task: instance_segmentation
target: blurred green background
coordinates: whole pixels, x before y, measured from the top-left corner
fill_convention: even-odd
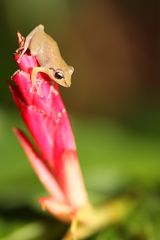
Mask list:
[[[0,148],[1,154],[0,161],[1,165],[0,176],[0,240],[44,240],[60,239],[67,227],[41,211],[37,201],[39,197],[47,195],[31,168],[12,131],[12,127],[16,126],[24,128],[18,112],[13,102],[6,83],[17,68],[11,56],[17,47],[16,31],[20,30],[25,37],[35,26],[41,23],[45,26],[46,31],[56,39],[59,44],[64,59],[75,68],[71,89],[60,89],[66,106],[69,112],[74,131],[81,164],[90,197],[93,203],[114,199],[116,197],[133,194],[137,205],[125,221],[105,229],[88,239],[103,240],[119,240],[123,239],[142,240],[160,240],[160,120],[159,48],[160,33],[159,28],[159,9],[158,2],[154,1],[84,0],[79,1],[67,0],[36,0],[32,1],[10,0],[0,0],[1,15],[0,20],[1,31],[0,38],[0,77],[1,81],[0,106]]]

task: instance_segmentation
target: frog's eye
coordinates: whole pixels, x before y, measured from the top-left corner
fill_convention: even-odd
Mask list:
[[[63,71],[59,69],[55,70],[54,68],[48,68],[53,71],[54,75],[54,77],[58,80],[64,79],[64,75]]]
[[[60,80],[63,79],[64,79],[64,73],[60,70],[56,70],[54,75],[56,79]]]

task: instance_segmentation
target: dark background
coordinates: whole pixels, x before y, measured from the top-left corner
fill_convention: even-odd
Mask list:
[[[41,23],[45,26],[45,30],[57,40],[64,58],[69,64],[74,66],[75,70],[72,80],[72,85],[70,89],[61,88],[61,92],[67,109],[68,109],[76,139],[81,164],[90,197],[93,202],[97,202],[117,196],[132,192],[137,196],[138,205],[126,221],[117,226],[110,227],[92,238],[100,240],[111,239],[160,239],[160,209],[159,205],[160,199],[160,96],[159,66],[160,40],[160,26],[159,3],[155,1],[85,0],[80,1],[66,0],[30,0],[26,1],[16,0],[0,0],[0,81],[0,149],[1,153],[0,162],[0,240],[12,240],[59,239],[64,227],[55,221],[55,233],[47,234],[53,232],[52,219],[43,214],[37,203],[38,197],[46,195],[45,191],[38,181],[27,161],[12,131],[12,127],[16,126],[24,128],[17,110],[12,101],[11,95],[8,89],[7,83],[11,76],[17,68],[12,56],[17,47],[16,33],[18,29],[25,36],[36,26]]]

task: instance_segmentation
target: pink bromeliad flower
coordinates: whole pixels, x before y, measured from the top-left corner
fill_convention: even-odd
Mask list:
[[[10,88],[14,99],[21,112],[22,117],[34,141],[35,145],[34,147],[30,141],[21,130],[15,129],[14,131],[32,166],[37,175],[49,194],[49,197],[44,197],[39,200],[42,207],[48,211],[51,214],[64,221],[72,221],[80,209],[85,207],[88,203],[88,197],[84,185],[77,154],[74,138],[66,110],[56,85],[52,86],[46,74],[38,74],[38,87],[34,88],[31,79],[31,72],[32,68],[38,66],[36,58],[27,53],[23,55],[19,63],[18,62],[19,56],[17,52],[14,56],[20,70],[16,71],[12,78],[12,79],[16,85],[11,84]]]
[[[10,85],[10,89],[12,93],[14,100],[21,112],[22,117],[32,137],[34,143],[33,145],[22,131],[18,129],[13,129],[30,162],[34,170],[50,196],[41,198],[39,201],[43,209],[47,210],[52,215],[63,221],[72,223],[70,229],[64,239],[66,240],[77,239],[75,236],[79,239],[83,239],[109,224],[117,221],[125,215],[126,201],[116,201],[110,204],[109,206],[105,204],[97,208],[94,207],[90,204],[84,184],[79,164],[74,138],[66,110],[56,84],[53,86],[50,81],[50,79],[45,73],[37,73],[37,82],[33,84],[31,77],[32,69],[39,66],[37,59],[28,52],[20,56],[18,52],[13,55],[20,69],[13,74],[12,79],[13,84]],[[24,39],[19,33],[18,36],[20,51],[23,47]]]

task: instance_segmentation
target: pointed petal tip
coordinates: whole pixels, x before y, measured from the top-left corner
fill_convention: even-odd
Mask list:
[[[39,199],[39,202],[41,206],[44,211],[48,211],[50,214],[54,216],[60,220],[65,222],[69,222],[73,219],[74,213],[75,212],[73,208],[72,210],[72,207],[64,202],[59,202],[54,199],[51,197],[43,197]]]
[[[22,130],[18,129],[20,128],[13,127],[12,130],[12,131],[17,137],[19,140],[21,137],[25,137],[25,135]]]
[[[15,127],[13,127],[12,130],[15,135],[19,135],[18,134],[21,130]]]
[[[17,88],[11,84],[9,82],[9,88],[12,95],[14,101],[16,105],[17,105],[20,110],[23,110],[26,106],[25,102],[23,101],[22,97],[19,92]]]

